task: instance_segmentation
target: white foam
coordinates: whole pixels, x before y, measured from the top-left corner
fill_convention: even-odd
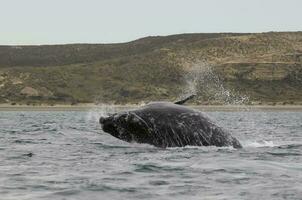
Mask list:
[[[188,146],[180,147],[169,147],[166,149],[171,150],[181,150],[194,149],[206,151],[210,151],[225,150],[238,150],[231,146],[218,147],[214,146],[196,146],[186,145]]]
[[[204,95],[205,93],[209,96],[209,100],[219,101],[225,104],[234,105],[239,105],[244,104],[249,101],[248,96],[240,94],[238,92],[228,89],[224,86],[224,82],[220,78],[215,72],[210,64],[205,61],[196,61],[187,67],[188,69],[184,77],[186,84],[179,98],[182,99],[188,96],[193,94],[197,94]]]
[[[110,113],[114,113],[116,109],[115,108],[113,105],[103,104],[100,105],[95,107],[89,110],[86,116],[86,121],[91,121],[98,122],[100,117],[105,117],[109,115]]]
[[[275,144],[274,143],[273,141],[269,141],[263,140],[261,141],[252,141],[246,142],[242,145],[245,147],[252,147],[256,148],[263,147],[274,147],[279,145]]]

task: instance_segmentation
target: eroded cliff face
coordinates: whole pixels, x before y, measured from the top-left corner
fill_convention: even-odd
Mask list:
[[[189,34],[160,37],[150,37],[123,44],[91,44],[36,46],[21,47],[9,46],[0,46],[0,102],[15,103],[65,103],[90,102],[131,103],[146,102],[154,100],[173,100],[191,90],[200,94],[194,103],[201,104],[224,104],[233,102],[225,99],[244,97],[245,101],[238,101],[246,104],[302,104],[302,32],[282,33],[271,33],[247,34],[226,33],[222,34]],[[195,76],[188,76],[196,65],[210,71],[195,71]]]

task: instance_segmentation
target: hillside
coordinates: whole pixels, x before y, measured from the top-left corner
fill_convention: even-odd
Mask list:
[[[259,104],[302,104],[302,32],[270,32],[266,33],[240,34],[232,33],[198,34],[186,34],[167,36],[148,37],[126,43],[116,44],[81,44],[59,45],[25,46],[0,46],[0,103],[7,103],[34,104],[45,103],[53,104],[60,103],[114,103],[118,104],[146,102],[154,100],[173,100],[193,89],[198,95],[195,104],[219,104],[234,103]]]

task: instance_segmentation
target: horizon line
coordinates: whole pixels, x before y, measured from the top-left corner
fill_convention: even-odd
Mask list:
[[[105,45],[124,44],[129,43],[142,39],[154,37],[165,37],[181,35],[185,35],[202,34],[256,34],[275,33],[298,33],[302,32],[302,30],[300,31],[273,31],[253,32],[232,32],[228,31],[224,32],[187,32],[171,34],[163,35],[151,35],[135,38],[137,39],[129,40],[130,41],[112,42],[105,43],[97,42],[76,42],[56,43],[49,43],[31,44],[0,44],[0,47],[14,47],[37,46],[54,46],[73,45]]]

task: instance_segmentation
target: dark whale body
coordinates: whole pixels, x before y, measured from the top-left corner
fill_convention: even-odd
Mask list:
[[[100,122],[104,131],[119,139],[129,142],[145,143],[164,148],[167,147],[181,147],[189,145],[192,146],[210,146],[212,145],[220,147],[225,146],[232,146],[235,148],[242,148],[240,142],[229,133],[216,125],[199,111],[188,107],[167,102],[155,102],[134,110],[112,114],[108,117],[101,117]]]

